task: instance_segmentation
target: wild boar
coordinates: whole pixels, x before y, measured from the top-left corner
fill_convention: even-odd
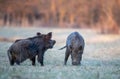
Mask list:
[[[51,32],[47,34],[43,34],[37,33],[37,36],[25,39],[21,39],[17,40],[12,44],[8,50],[8,55],[10,63],[10,65],[14,65],[15,62],[16,64],[21,65],[19,64],[27,59],[30,59],[32,61],[32,65],[35,65],[36,56],[38,56],[38,61],[41,65],[41,66],[45,65],[43,63],[44,55],[45,51],[50,48],[54,48],[53,47],[56,42],[55,40],[51,40],[52,36],[52,32]]]
[[[72,63],[72,65],[78,65],[82,64],[80,63],[82,59],[82,55],[84,50],[85,43],[83,38],[78,32],[74,32],[70,34],[67,38],[66,42],[66,46],[64,46],[64,47],[59,50],[61,50],[65,48],[66,48],[65,56],[64,63],[66,65],[69,55],[71,55]]]

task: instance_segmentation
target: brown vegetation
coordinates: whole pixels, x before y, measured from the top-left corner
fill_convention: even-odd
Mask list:
[[[70,27],[77,27],[94,28],[98,28],[100,29],[102,33],[117,33],[119,32],[120,20],[120,0],[81,0],[0,0],[0,25],[4,25],[27,26],[47,26],[51,26]]]

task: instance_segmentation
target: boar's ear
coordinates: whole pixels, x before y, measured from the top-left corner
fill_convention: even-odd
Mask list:
[[[39,32],[37,32],[36,35],[39,36],[42,34]]]
[[[52,37],[52,32],[49,32],[47,35],[47,39],[51,39]]]
[[[52,32],[50,32],[47,34],[51,39],[52,35]]]
[[[50,40],[52,37],[52,32],[50,32],[46,35],[45,36],[45,40]]]

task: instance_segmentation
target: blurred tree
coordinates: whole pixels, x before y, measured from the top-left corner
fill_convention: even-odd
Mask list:
[[[100,30],[104,32],[105,33],[114,31],[118,32],[118,30],[117,30],[120,25],[120,0],[110,0],[112,1],[106,0],[67,0],[0,0],[0,21],[1,21],[3,20],[3,24],[11,25],[16,24],[14,25],[24,26],[28,25],[29,26],[36,25],[38,24],[44,26],[44,25],[51,26],[49,25],[53,26],[70,27],[76,27],[99,28],[103,30]],[[114,29],[115,31],[112,30]],[[1,22],[0,23],[1,25]]]

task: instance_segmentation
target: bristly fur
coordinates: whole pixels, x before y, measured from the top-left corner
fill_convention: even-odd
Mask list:
[[[44,54],[47,49],[48,49],[53,47],[55,43],[55,40],[51,40],[52,34],[53,33],[43,34],[38,34],[37,32],[37,36],[31,37],[32,38],[23,39],[19,39],[14,42],[10,47],[7,52],[8,54],[9,59],[10,63],[10,65],[14,65],[15,62],[16,64],[20,65],[20,63],[26,60],[26,59],[30,59],[32,61],[32,65],[35,65],[35,60],[37,55],[38,57],[38,61],[41,65],[41,66],[45,65],[43,64]]]

